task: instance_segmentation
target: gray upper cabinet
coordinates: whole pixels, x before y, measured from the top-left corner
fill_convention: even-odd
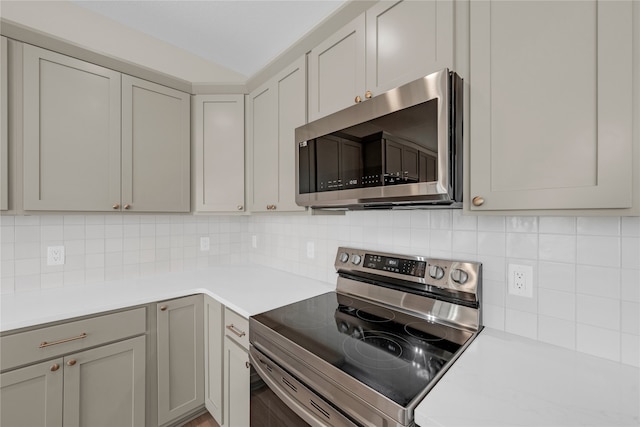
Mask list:
[[[8,159],[8,77],[8,43],[6,37],[0,37],[0,210],[8,210],[9,206],[8,195],[9,190],[8,181],[9,176],[8,171],[9,162]]]
[[[122,75],[122,209],[138,212],[190,212],[190,99],[188,94],[127,75]]]
[[[452,68],[454,61],[454,1],[448,0],[424,1],[395,0],[379,2],[309,52],[309,119],[314,120],[340,110],[443,68]]]
[[[449,0],[421,1],[413,1],[409,0],[395,1],[381,1],[366,11],[366,90],[371,91],[374,96],[444,68],[453,68],[454,38],[454,2]]]
[[[158,394],[158,424],[163,425],[175,420],[204,405],[204,338],[203,297],[201,294],[163,302],[157,304],[157,350],[158,360],[157,364]]]
[[[23,59],[24,63],[24,210],[107,211],[120,202],[120,73],[29,45],[24,45]]]
[[[190,115],[189,95],[184,93],[30,45],[23,46],[24,126],[23,149],[24,210],[81,211],[187,212],[190,208]]]
[[[306,75],[305,58],[302,57],[266,83],[256,89],[248,96],[247,107],[247,134],[248,160],[247,169],[251,175],[249,179],[251,186],[249,198],[251,211],[260,212],[305,211],[304,207],[296,206],[295,199],[295,129],[306,122]]]
[[[586,2],[485,1],[470,3],[470,175],[469,208],[476,211],[623,208],[632,207],[633,176],[632,119],[633,115],[632,98],[633,77],[632,22],[632,2]]]
[[[193,141],[192,145],[193,155],[193,201],[194,211],[199,213],[210,212],[244,212],[245,189],[244,150],[245,111],[243,95],[198,95],[193,98]]]

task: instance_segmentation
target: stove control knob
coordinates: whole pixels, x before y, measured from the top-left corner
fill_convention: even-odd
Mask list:
[[[431,265],[429,268],[429,276],[434,279],[438,280],[443,278],[444,276],[444,271],[442,267],[435,265]]]
[[[340,262],[345,263],[349,260],[349,254],[345,252],[341,252],[343,253],[340,253],[339,258]]]
[[[458,284],[462,284],[466,283],[468,279],[468,275],[464,270],[458,269],[454,269],[451,273],[451,278],[454,282]]]
[[[361,261],[361,256],[357,254],[353,254],[351,258],[353,264],[355,265],[359,265]]]

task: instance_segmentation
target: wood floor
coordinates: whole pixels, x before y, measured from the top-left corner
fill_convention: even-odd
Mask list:
[[[210,414],[208,412],[183,425],[182,427],[220,427]]]

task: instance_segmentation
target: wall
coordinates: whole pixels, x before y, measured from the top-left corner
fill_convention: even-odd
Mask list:
[[[333,262],[339,245],[376,249],[392,252],[481,261],[484,269],[483,294],[484,321],[487,326],[635,366],[640,366],[640,217],[535,217],[463,216],[460,210],[434,210],[430,211],[395,211],[349,212],[345,215],[314,216],[298,215],[213,216],[169,215],[121,215],[1,216],[1,292],[7,293],[85,284],[228,264],[253,262],[335,284]],[[534,270],[534,294],[532,299],[507,295],[507,266],[510,262],[532,265]],[[46,248],[53,245],[65,245],[66,261],[64,266],[46,266]],[[209,235],[211,249],[207,252],[199,251],[199,239]],[[307,242],[313,242],[314,258],[307,258]],[[255,235],[257,248],[251,246]]]

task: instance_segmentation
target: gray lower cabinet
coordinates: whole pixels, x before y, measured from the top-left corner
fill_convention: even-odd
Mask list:
[[[248,335],[248,320],[228,309],[225,310],[224,367],[224,405],[225,413],[223,427],[246,427],[250,425],[250,365],[248,353],[249,340]]]
[[[204,405],[204,345],[203,295],[196,295],[157,303],[157,371],[158,393],[158,425],[165,425],[186,415]]]
[[[205,295],[204,307],[205,325],[205,405],[210,414],[212,415],[219,425],[222,425],[224,420],[223,405],[223,363],[224,355],[222,326],[224,321],[223,307],[221,303],[210,297]]]
[[[0,340],[0,350],[2,354],[2,372],[0,376],[0,423],[3,427],[62,426],[90,426],[94,427],[127,426],[135,427],[145,425],[146,373],[145,309],[130,310],[2,336]]]

